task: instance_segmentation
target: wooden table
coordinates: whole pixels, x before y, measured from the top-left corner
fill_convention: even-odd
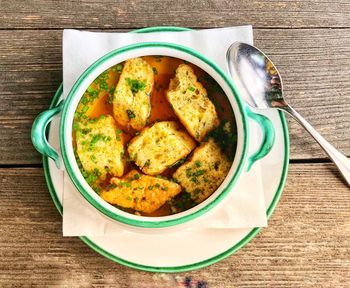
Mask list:
[[[256,45],[266,51],[280,68],[284,81],[286,97],[331,143],[350,156],[350,4],[349,0],[321,1],[186,1],[11,1],[0,0],[0,182],[0,287],[52,286],[63,287],[101,287],[108,284],[118,287],[175,287],[174,280],[180,283],[192,280],[192,287],[350,287],[350,190],[344,183],[336,170],[315,142],[293,121],[289,121],[291,144],[291,158],[287,182],[280,202],[266,229],[262,230],[255,239],[237,253],[214,265],[197,271],[168,275],[143,272],[130,269],[110,261],[90,249],[77,238],[62,238],[61,218],[50,197],[44,179],[41,157],[31,145],[30,130],[34,117],[40,112],[47,109],[56,89],[62,81],[62,29],[69,28],[110,31],[122,31],[149,26],[166,25],[203,28],[253,24]]]

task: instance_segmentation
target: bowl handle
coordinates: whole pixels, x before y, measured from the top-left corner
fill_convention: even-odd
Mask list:
[[[254,163],[259,160],[266,156],[271,150],[273,146],[275,139],[275,130],[272,122],[270,119],[263,115],[252,112],[247,106],[246,110],[248,117],[258,123],[262,131],[262,142],[258,150],[248,157],[248,160],[247,171],[249,171]]]
[[[60,169],[61,165],[61,161],[58,152],[51,147],[46,138],[46,130],[47,126],[52,120],[54,116],[61,112],[64,105],[64,101],[63,100],[58,103],[57,107],[52,108],[41,113],[37,116],[33,123],[31,131],[31,138],[33,145],[37,151],[43,155],[47,156],[52,159],[53,159],[58,169]]]

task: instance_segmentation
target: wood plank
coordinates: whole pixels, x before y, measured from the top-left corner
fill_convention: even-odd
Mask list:
[[[162,0],[144,1],[103,1],[99,0],[89,1],[1,1],[0,12],[2,16],[0,20],[0,28],[4,29],[23,28],[64,28],[68,27],[81,28],[129,28],[168,25],[191,27],[217,27],[234,25],[249,24],[259,27],[279,28],[284,27],[290,28],[305,27],[350,27],[350,7],[349,2],[344,0],[334,1],[314,1],[310,0],[298,1],[240,1],[236,0],[232,1],[221,0],[217,1],[166,1]]]
[[[350,79],[348,71],[350,64],[350,29],[254,29],[256,45],[263,49],[274,60],[281,71],[284,80],[285,92],[286,97],[297,110],[337,148],[350,156],[350,87]],[[54,93],[62,79],[61,62],[61,39],[62,31],[54,30],[31,30],[9,31],[0,31],[0,102],[0,126],[5,127],[0,137],[4,140],[0,153],[0,164],[35,164],[40,163],[40,158],[31,147],[29,138],[31,123],[36,115],[47,108]],[[294,121],[290,121],[291,145],[291,159],[314,159],[326,157],[314,141]],[[20,150],[12,144],[24,141],[27,146]],[[9,134],[16,130],[17,134]],[[11,129],[6,128],[11,123]]]
[[[32,121],[17,119],[19,120],[0,120],[0,144],[0,163],[3,165],[21,165],[40,164],[42,161],[41,153],[40,155],[34,148],[31,141],[31,131]]]
[[[349,224],[350,214],[349,190],[338,178],[339,176],[331,164],[292,164],[285,189],[278,207],[269,222],[269,227],[262,230],[254,240],[234,255],[207,268],[191,272],[167,275],[142,272],[133,270],[112,262],[92,251],[77,238],[63,238],[61,233],[61,218],[50,198],[44,181],[42,168],[0,169],[0,287],[44,286],[71,287],[79,283],[80,287],[100,286],[109,284],[115,287],[181,287],[173,281],[184,282],[187,277],[192,277],[193,287],[196,281],[204,281],[210,287],[350,287],[350,228]]]

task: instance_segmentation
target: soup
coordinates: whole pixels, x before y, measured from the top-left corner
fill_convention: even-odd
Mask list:
[[[111,67],[98,76],[83,94],[75,113],[73,127],[73,144],[76,160],[82,174],[92,189],[106,201],[124,211],[138,215],[151,216],[163,216],[178,213],[191,208],[203,201],[216,191],[228,173],[235,155],[237,136],[233,112],[228,99],[221,88],[214,79],[198,67],[181,59],[164,56],[146,56],[128,60]]]

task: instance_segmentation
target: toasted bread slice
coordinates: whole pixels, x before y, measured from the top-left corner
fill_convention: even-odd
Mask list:
[[[196,143],[176,122],[170,121],[163,121],[155,124],[151,127],[146,128],[137,136],[132,139],[129,143],[128,150],[129,156],[144,173],[151,175],[155,175],[161,173],[182,158],[188,155],[195,147]]]
[[[111,183],[114,187],[106,191],[102,191],[100,195],[105,201],[125,208],[129,208],[146,213],[152,213],[163,205],[168,200],[181,192],[181,186],[168,180],[151,176],[145,175],[134,170],[132,170],[121,179],[117,178],[112,178]]]
[[[151,110],[150,97],[154,81],[154,74],[150,65],[146,61],[141,58],[134,58],[126,61],[121,74],[113,96],[113,111],[115,118],[121,125],[126,126],[131,125],[131,127],[137,130],[141,130],[145,126]]]
[[[116,128],[115,121],[112,116],[108,115],[106,116],[102,115],[99,118],[80,122],[78,123],[78,127],[76,134],[77,153],[84,169],[87,172],[93,172],[103,181],[106,177],[107,173],[114,176],[122,176],[124,172],[124,163],[123,159],[124,149],[121,138],[116,136]]]
[[[220,185],[225,178],[231,166],[230,162],[211,137],[208,142],[204,142],[198,147],[194,151],[191,159],[178,168],[172,177],[184,188],[186,192],[190,193],[192,198],[196,203],[200,203],[210,196]]]
[[[209,131],[218,126],[219,122],[215,107],[208,97],[207,92],[200,82],[197,81],[197,78],[193,70],[189,65],[181,64],[176,70],[176,77],[170,80],[169,88],[166,95],[167,99],[173,107],[175,113],[187,130],[198,142],[202,141]]]

